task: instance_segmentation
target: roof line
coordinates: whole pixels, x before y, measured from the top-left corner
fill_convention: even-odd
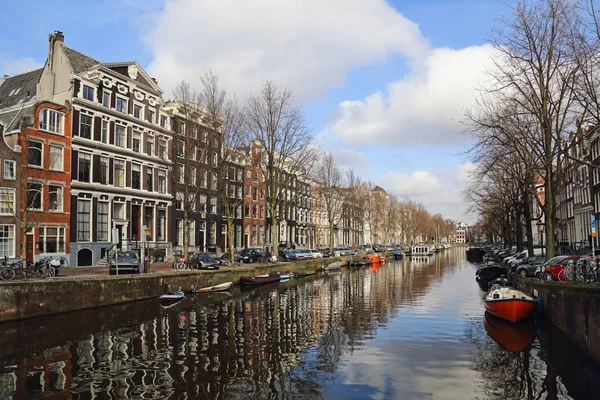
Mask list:
[[[89,56],[89,55],[71,47],[66,45],[63,42],[63,47],[65,47],[71,50],[79,53],[101,64],[103,62],[93,57]]]
[[[44,69],[44,67],[39,67],[41,68],[36,68],[36,69],[25,72],[19,73],[14,75],[10,75],[3,79],[10,79],[23,75],[35,72]]]

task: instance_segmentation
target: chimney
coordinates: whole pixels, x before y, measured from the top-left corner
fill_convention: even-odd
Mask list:
[[[5,74],[3,76],[4,79],[9,77],[9,75]]]
[[[63,32],[56,30],[55,30],[53,34],[53,35],[55,38],[55,40],[60,42],[64,43],[64,36]]]

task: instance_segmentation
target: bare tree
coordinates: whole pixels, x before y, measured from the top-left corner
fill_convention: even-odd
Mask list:
[[[208,123],[213,133],[220,138],[220,167],[218,171],[217,188],[222,200],[223,211],[226,216],[228,244],[230,260],[233,266],[235,253],[234,244],[234,218],[240,213],[243,206],[243,194],[239,195],[234,184],[229,181],[235,181],[235,165],[244,165],[244,163],[249,162],[248,153],[240,149],[248,144],[248,138],[243,128],[243,120],[240,108],[234,99],[229,99],[226,92],[220,85],[218,76],[210,71],[200,78],[203,86],[199,96],[200,103],[209,115]]]
[[[342,208],[344,204],[344,193],[342,193],[342,172],[336,164],[332,153],[328,152],[321,157],[321,165],[318,171],[317,178],[321,186],[327,220],[329,225],[329,248],[331,252],[334,245],[334,226],[338,225],[342,217]]]
[[[285,214],[286,208],[296,200],[286,194],[301,172],[310,168],[307,167],[315,160],[315,149],[309,146],[312,139],[311,133],[301,109],[292,105],[292,90],[279,87],[271,81],[267,81],[257,93],[248,99],[245,111],[245,126],[249,134],[260,143],[262,150],[262,161],[259,166],[266,179],[266,198],[271,224],[271,232],[274,254],[278,254],[279,242],[278,230],[280,221]]]
[[[480,96],[478,108],[468,116],[479,133],[496,133],[496,137],[503,137],[507,148],[516,153],[525,163],[531,157],[540,168],[544,181],[545,201],[543,205],[547,237],[546,248],[548,257],[554,256],[557,187],[560,177],[561,159],[564,155],[563,136],[575,120],[575,95],[574,88],[580,71],[573,54],[572,38],[576,32],[577,10],[571,0],[537,0],[529,2],[521,0],[513,10],[512,19],[502,19],[501,29],[495,32],[493,42],[496,53],[494,58],[495,69],[489,73],[490,82]],[[502,119],[488,117],[491,115],[505,115]],[[520,123],[520,129],[515,129],[515,123]],[[503,106],[502,113],[497,112]],[[496,121],[491,127],[490,121]],[[509,129],[505,129],[507,120]]]

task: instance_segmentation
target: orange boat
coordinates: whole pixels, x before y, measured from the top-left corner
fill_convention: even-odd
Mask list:
[[[381,264],[385,263],[385,257],[381,256],[379,256],[376,254],[369,254],[367,255],[366,255],[362,258],[369,260],[374,264]]]
[[[488,312],[493,315],[511,322],[515,323],[528,317],[535,306],[535,300],[531,297],[522,292],[509,287],[497,286],[493,286],[485,299],[485,307]]]
[[[517,324],[511,324],[486,312],[484,320],[484,326],[489,336],[502,347],[506,350],[513,352],[521,352],[535,341],[536,333],[536,329],[533,320],[527,321]]]

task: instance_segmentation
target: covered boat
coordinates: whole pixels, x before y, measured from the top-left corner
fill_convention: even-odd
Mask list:
[[[507,275],[507,271],[499,265],[494,263],[489,263],[485,266],[480,268],[476,271],[476,280],[479,284],[482,290],[486,291],[489,290],[489,283],[494,280]]]
[[[222,284],[201,288],[196,290],[195,292],[198,293],[216,292],[229,290],[232,287],[233,283],[231,282],[227,282]]]
[[[169,293],[163,293],[159,298],[162,304],[163,303],[171,303],[179,301],[185,299],[185,293],[179,287],[179,290]]]
[[[340,270],[341,266],[341,262],[334,262],[334,263],[327,265],[323,266],[323,270],[327,271]]]
[[[280,273],[270,273],[268,274],[261,275],[249,277],[243,277],[245,276],[240,277],[240,285],[245,286],[254,286],[259,285],[276,282],[280,281]]]
[[[419,245],[415,246],[412,246],[411,249],[410,256],[426,256],[433,255],[435,251],[434,248],[431,247],[427,245]]]
[[[535,306],[535,299],[518,290],[509,287],[499,286],[493,286],[485,299],[485,305],[486,311],[495,316],[514,323],[518,322],[530,316],[532,311]]]
[[[404,257],[404,253],[401,251],[398,251],[394,252],[394,259],[397,260],[402,260]]]

